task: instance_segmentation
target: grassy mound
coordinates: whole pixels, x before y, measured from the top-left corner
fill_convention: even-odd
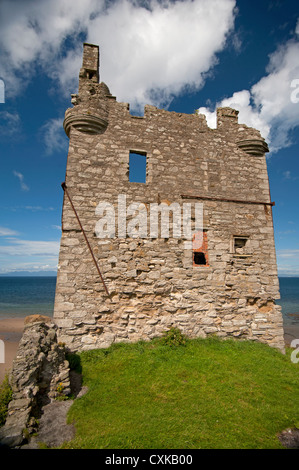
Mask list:
[[[207,448],[211,449],[246,448],[281,448],[277,434],[289,427],[299,426],[299,365],[291,362],[289,352],[285,355],[266,345],[247,341],[223,340],[215,338],[191,340],[176,337],[170,340],[161,339],[133,344],[116,344],[105,350],[86,351],[80,354],[84,385],[89,387],[88,393],[74,402],[69,413],[69,422],[74,422],[77,430],[75,439],[66,445],[68,448],[141,449],[176,449]]]

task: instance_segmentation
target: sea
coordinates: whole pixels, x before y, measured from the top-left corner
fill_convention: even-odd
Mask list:
[[[53,316],[56,282],[56,276],[42,277],[18,277],[0,276],[0,319],[15,318],[22,318],[32,314],[40,314],[49,316]],[[299,325],[299,277],[279,277],[281,299],[276,302],[281,305],[282,309],[284,324],[290,326],[295,325]]]
[[[23,318],[29,315],[36,314],[46,315],[52,317],[53,315],[56,284],[56,276],[41,277],[29,276],[0,276],[0,319],[17,318]]]

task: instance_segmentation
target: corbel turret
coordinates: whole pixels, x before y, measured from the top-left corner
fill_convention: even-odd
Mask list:
[[[99,134],[104,133],[108,125],[108,108],[106,98],[111,95],[107,86],[103,83],[99,83],[99,46],[84,43],[83,48],[83,60],[79,75],[79,93],[75,95],[73,93],[71,102],[75,107],[67,109],[63,125],[67,136],[70,137],[71,128],[74,128],[79,131],[90,134]]]
[[[253,136],[249,135],[243,139],[236,142],[237,146],[243,151],[250,155],[259,156],[263,156],[266,152],[270,152],[268,146],[264,139],[261,137],[259,132],[254,129],[247,128]],[[229,107],[223,107],[217,109],[217,128],[220,129],[235,129],[238,124],[238,117],[239,111]]]

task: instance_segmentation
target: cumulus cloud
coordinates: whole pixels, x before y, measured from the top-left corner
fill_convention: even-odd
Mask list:
[[[234,13],[235,1],[227,0],[189,0],[173,2],[167,1],[161,3],[154,1],[148,2],[148,9],[125,0],[113,4],[105,16],[99,15],[90,25],[88,32],[88,41],[101,44],[102,56],[103,80],[107,82],[113,92],[121,100],[127,100],[134,106],[148,102],[160,105],[169,102],[172,95],[176,95],[186,87],[198,88],[204,84],[204,74],[210,70],[217,62],[216,53],[224,47],[227,35],[232,30],[234,23]]]
[[[72,38],[75,43],[80,33],[86,31],[90,18],[90,13],[98,10],[98,5],[103,5],[104,1],[88,0],[83,1],[77,0],[53,0],[36,2],[35,0],[2,0],[0,6],[1,51],[0,74],[5,80],[7,95],[17,94],[32,77],[36,70],[37,65],[46,69],[49,76],[53,71],[55,62],[63,51],[66,39]]]
[[[263,137],[268,141],[271,151],[275,152],[284,147],[291,145],[290,132],[299,124],[298,119],[299,85],[299,39],[295,37],[286,43],[280,46],[270,57],[268,66],[266,70],[266,75],[249,90],[244,90],[234,93],[233,96],[224,99],[216,104],[216,108],[220,106],[231,106],[239,111],[239,122],[255,128],[259,129]],[[215,128],[216,118],[216,111],[201,106],[199,113],[207,114],[207,119],[210,126]]]
[[[206,0],[164,1],[150,0],[146,1],[118,0],[109,3],[102,0],[51,0],[44,2],[36,2],[32,0],[1,0],[0,24],[2,41],[0,74],[5,80],[9,93],[17,93],[35,72],[37,64],[51,77],[59,82],[68,93],[76,91],[73,87],[82,59],[82,39],[100,45],[102,58],[101,62],[103,71],[102,78],[119,100],[129,101],[132,107],[140,107],[147,102],[158,105],[169,103],[173,95],[179,93],[186,87],[198,88],[204,84],[204,76],[217,62],[216,55],[225,45],[227,36],[234,26],[235,8],[236,0]]]
[[[32,0],[2,0],[0,4],[0,25],[2,41],[0,52],[0,76],[5,80],[6,94],[18,94],[37,73],[42,72],[52,79],[55,89],[68,95],[77,91],[78,71],[82,62],[82,41],[99,44],[101,53],[101,80],[105,81],[118,100],[130,102],[131,109],[141,110],[146,103],[167,107],[173,97],[187,90],[194,91],[203,86],[209,73],[217,63],[217,54],[226,46],[228,37],[235,44],[234,22],[236,13],[236,0],[113,0],[109,2],[102,0],[51,0],[42,3]],[[216,106],[232,106],[239,110],[239,122],[258,128],[273,152],[290,145],[290,131],[298,125],[299,81],[299,19],[296,25],[293,38],[280,46],[269,58],[269,63],[264,77],[248,90],[237,90],[234,94],[219,101]],[[60,119],[52,119],[43,126],[43,133],[48,153],[64,149],[65,143]],[[203,107],[198,110],[205,114],[211,127],[215,127],[215,109]],[[18,116],[6,115],[12,130],[19,124]]]
[[[239,123],[243,123],[251,127],[259,129],[264,138],[267,139],[269,135],[270,131],[270,125],[265,121],[261,118],[259,109],[251,105],[251,92],[247,90],[243,90],[239,92],[235,92],[231,97],[223,99],[222,101],[217,103],[215,110],[212,111],[205,107],[199,107],[198,112],[206,115],[208,125],[212,128],[216,128],[216,107],[231,107],[239,111]]]

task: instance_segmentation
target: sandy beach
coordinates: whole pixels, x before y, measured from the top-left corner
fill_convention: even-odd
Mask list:
[[[6,374],[12,366],[13,360],[16,355],[20,339],[21,339],[24,326],[24,322],[25,318],[13,318],[9,319],[0,319],[0,340],[4,341],[5,351],[5,363],[0,363],[0,383],[2,382]],[[286,346],[290,346],[293,339],[299,339],[299,324],[297,325],[289,325],[284,327],[284,334]]]
[[[0,384],[4,378],[6,373],[12,366],[13,360],[17,352],[18,345],[21,338],[24,326],[24,318],[13,318],[9,319],[0,319],[0,340],[4,341],[5,358],[4,356],[5,363],[0,363]]]
[[[284,326],[284,337],[286,345],[286,346],[290,346],[292,340],[297,339],[299,340],[299,324],[295,325],[292,325]]]

